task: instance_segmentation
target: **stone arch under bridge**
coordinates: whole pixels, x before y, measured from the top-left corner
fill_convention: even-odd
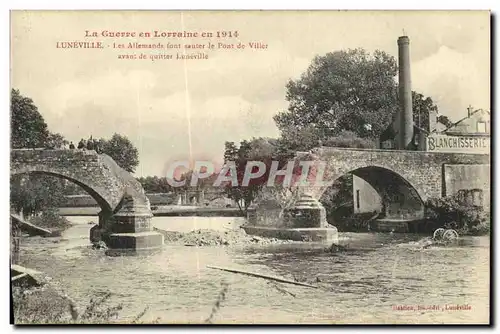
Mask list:
[[[113,159],[106,155],[87,150],[56,150],[34,149],[16,149],[11,151],[11,160],[10,171],[11,175],[36,173],[49,175],[69,180],[80,186],[95,199],[101,208],[99,215],[99,226],[91,230],[91,238],[93,242],[100,238],[107,243],[109,248],[121,250],[137,250],[157,248],[163,244],[163,236],[152,230],[151,221],[152,215],[149,202],[140,183],[129,173],[117,165]]]
[[[357,168],[347,172],[363,180],[373,188],[380,198],[380,202],[381,208],[377,212],[382,213],[383,218],[396,219],[420,219],[424,217],[424,201],[419,192],[412,183],[390,168],[373,165]],[[323,193],[319,198],[320,201],[326,200],[329,194],[328,187],[323,187]],[[355,195],[353,190],[353,197]]]
[[[365,149],[348,149],[328,147],[322,147],[311,150],[315,157],[326,164],[325,180],[333,181],[346,174],[352,173],[366,180],[380,190],[387,186],[398,184],[404,185],[413,190],[423,202],[432,197],[440,197],[453,194],[460,188],[480,188],[488,191],[490,181],[489,172],[484,174],[485,170],[489,171],[490,155],[480,154],[441,153],[416,151],[379,150]],[[312,195],[319,200],[328,187],[312,188]],[[457,173],[453,174],[453,170],[462,170],[462,177],[458,177]]]

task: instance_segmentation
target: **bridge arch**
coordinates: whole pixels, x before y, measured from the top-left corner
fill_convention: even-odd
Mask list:
[[[100,154],[90,150],[55,150],[33,149],[11,149],[10,170],[11,175],[26,174],[32,173],[50,175],[71,181],[86,190],[97,202],[102,209],[99,215],[99,225],[92,228],[90,232],[91,241],[103,240],[111,250],[124,250],[134,252],[161,248],[163,244],[163,236],[152,229],[151,222],[152,214],[149,201],[140,183],[129,173],[117,165],[113,159],[104,154]]]
[[[346,175],[352,175],[358,178],[357,184],[353,183],[352,187],[353,205],[359,205],[359,201],[364,201],[371,202],[369,208],[365,212],[377,211],[387,218],[410,218],[419,219],[424,217],[424,199],[412,182],[407,179],[393,169],[375,164],[369,164],[362,167],[357,167],[341,175],[337,173],[331,180],[337,180]],[[317,197],[321,201],[326,201],[329,194],[328,189],[332,187],[331,185],[321,189]],[[371,190],[372,188],[378,196],[376,199]],[[374,206],[377,209],[373,210]]]
[[[140,183],[129,173],[118,166],[115,161],[105,154],[98,154],[94,151],[78,150],[39,150],[17,149],[11,151],[11,164],[10,171],[11,175],[22,174],[45,174],[68,180],[80,186],[92,196],[104,211],[115,212],[121,208],[125,194],[132,198],[136,204],[149,207],[149,202]]]
[[[45,168],[35,168],[25,167],[22,168],[11,170],[11,175],[21,175],[25,174],[30,175],[45,175],[55,177],[61,179],[67,180],[79,186],[94,199],[102,210],[111,212],[113,211],[114,201],[110,201],[107,197],[108,197],[104,190],[99,188],[95,185],[89,184],[88,180],[84,180],[78,179],[70,175],[66,175],[69,173],[62,173],[59,171],[55,171],[49,170]]]

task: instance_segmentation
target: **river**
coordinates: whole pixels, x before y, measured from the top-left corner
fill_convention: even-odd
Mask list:
[[[93,296],[101,292],[112,292],[111,304],[122,303],[121,320],[129,320],[148,307],[142,321],[158,319],[162,323],[200,323],[207,319],[224,283],[228,288],[224,301],[213,319],[215,323],[332,323],[338,324],[431,323],[488,323],[489,312],[490,237],[465,237],[458,245],[447,247],[433,247],[423,250],[414,243],[423,237],[416,235],[369,233],[340,233],[341,237],[348,250],[344,252],[326,253],[322,245],[299,243],[244,248],[222,247],[190,247],[165,245],[162,252],[148,256],[120,257],[106,257],[102,251],[88,249],[89,221],[97,221],[97,217],[67,217],[75,224],[64,232],[61,242],[52,244],[30,241],[21,248],[30,248],[28,260],[22,260],[23,264],[44,272],[64,287],[68,294],[79,303],[85,304]],[[242,218],[220,217],[154,217],[153,226],[163,229],[186,232],[193,229],[207,228],[218,229],[237,228],[242,222]],[[210,269],[206,265],[232,267],[305,281],[320,286],[316,289],[285,284],[280,284],[288,293],[279,290],[273,285],[262,279]],[[434,305],[440,306],[438,310],[397,310],[417,306],[430,308]],[[468,305],[466,310],[449,310],[457,305]]]

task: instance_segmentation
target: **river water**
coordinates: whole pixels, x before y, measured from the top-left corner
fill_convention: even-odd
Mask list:
[[[487,323],[489,318],[490,237],[466,237],[454,246],[423,249],[417,242],[423,237],[416,235],[369,233],[340,233],[342,243],[348,247],[346,251],[334,253],[324,252],[324,245],[297,243],[246,248],[165,246],[161,252],[150,256],[108,257],[101,251],[88,249],[89,221],[97,221],[97,217],[67,217],[75,224],[64,233],[62,241],[54,244],[30,242],[23,247],[30,247],[28,266],[44,272],[65,289],[68,295],[83,305],[93,296],[102,292],[112,292],[110,304],[122,304],[121,320],[129,320],[148,307],[142,321],[158,320],[162,323],[202,323],[208,318],[223,286],[228,285],[225,297],[213,319],[215,323],[333,323],[339,324],[430,323]],[[242,218],[155,217],[152,225],[162,229],[185,232],[203,228],[221,229],[236,228],[242,223]],[[279,283],[279,288],[263,279],[209,269],[207,265],[236,268],[308,282],[319,287],[315,289]],[[450,310],[457,305],[468,305],[465,310]],[[417,305],[429,309],[417,311]]]

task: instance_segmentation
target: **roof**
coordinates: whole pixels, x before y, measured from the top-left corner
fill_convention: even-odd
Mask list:
[[[460,131],[462,130],[458,128],[464,123],[470,119],[474,117],[471,116],[473,116],[480,112],[484,113],[489,119],[490,113],[488,110],[480,109],[478,109],[474,111],[469,115],[452,124],[452,125],[443,131],[441,131],[446,133],[451,132],[455,132],[470,133],[466,131]]]

